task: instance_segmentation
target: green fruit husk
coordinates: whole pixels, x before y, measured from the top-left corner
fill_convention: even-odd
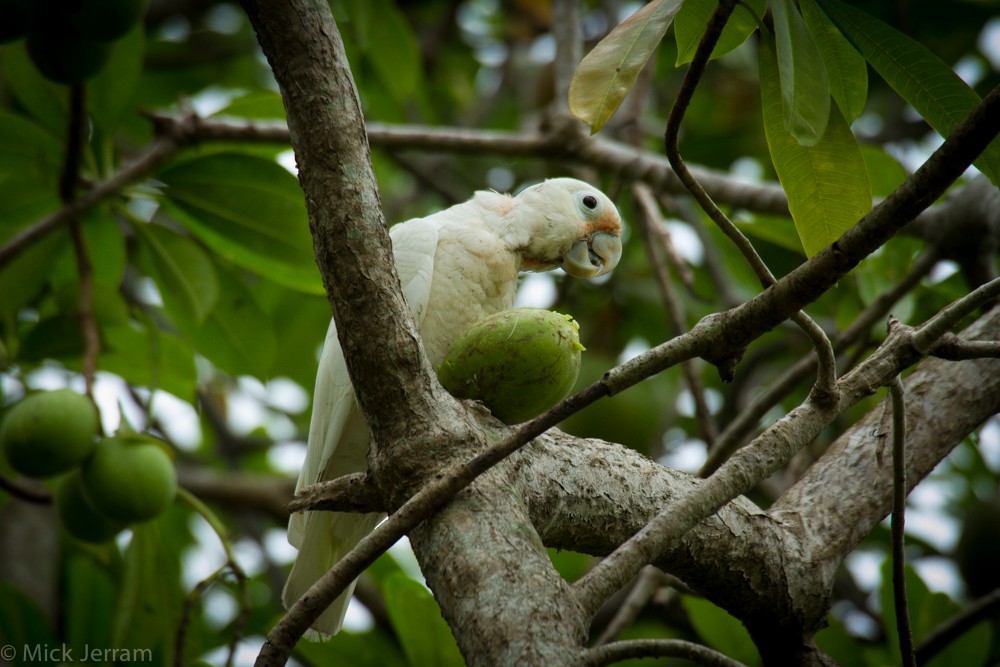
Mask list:
[[[569,316],[539,308],[517,308],[494,314],[477,322],[455,341],[438,370],[439,379],[444,387],[457,398],[480,400],[500,421],[510,424],[526,421],[549,409],[568,395],[577,380],[583,346],[579,343],[578,324]]]
[[[0,446],[12,468],[24,475],[39,478],[50,477],[69,470],[84,461],[94,450],[99,424],[98,413],[90,399],[69,389],[32,394],[10,409],[0,428]]]
[[[76,469],[61,479],[55,491],[54,500],[56,510],[62,524],[71,535],[82,541],[94,543],[106,542],[111,539],[127,526],[127,524],[108,518],[97,510],[87,498],[83,486],[80,470]]]
[[[173,501],[177,490],[176,474],[170,458],[158,444],[145,440],[135,441],[117,437],[106,437],[99,443],[93,455],[84,463],[82,470],[84,489],[88,498],[96,509],[109,518],[129,523],[148,521],[162,514]]]

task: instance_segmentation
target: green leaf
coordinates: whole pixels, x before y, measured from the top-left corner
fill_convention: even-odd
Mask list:
[[[208,256],[197,243],[160,225],[134,225],[140,244],[139,262],[158,285],[160,293],[168,310],[172,312],[189,313],[195,324],[202,324],[215,305],[219,295],[219,287],[214,268]]]
[[[390,618],[410,665],[434,665],[442,667],[463,667],[464,663],[450,629],[442,617],[438,605],[430,593],[419,583],[402,574],[389,576],[382,585]]]
[[[800,7],[805,24],[813,38],[824,65],[828,78],[830,92],[848,123],[853,122],[863,111],[866,103],[868,83],[867,76],[867,67],[864,59],[816,5],[816,0],[800,0]]]
[[[279,119],[284,120],[286,116],[283,101],[279,93],[268,91],[257,91],[234,98],[227,105],[211,116],[247,118],[264,120],[269,119]]]
[[[133,385],[162,390],[188,401],[194,400],[197,380],[194,358],[191,348],[176,336],[159,330],[153,326],[143,326],[135,322],[102,328],[102,348],[98,366],[103,370],[117,374]]]
[[[590,125],[592,134],[598,132],[618,108],[633,85],[639,73],[662,39],[681,5],[681,0],[654,0],[618,25],[587,54],[577,68],[569,89],[569,105],[573,114],[582,121]]]
[[[111,54],[107,62],[93,79],[87,82],[87,105],[96,126],[106,132],[113,130],[126,110],[130,109],[143,67],[145,47],[145,31],[141,20],[130,32],[113,43]]]
[[[49,81],[43,77],[30,61],[24,40],[4,45],[1,53],[4,79],[13,94],[28,113],[32,116],[54,136],[60,138],[65,137],[69,104],[68,87]]]
[[[734,659],[748,665],[760,665],[760,658],[755,646],[743,624],[724,610],[705,599],[686,595],[682,599],[682,604],[695,630],[706,644]]]
[[[830,114],[830,91],[826,71],[818,50],[792,0],[771,0],[770,5],[774,21],[781,98],[785,128],[801,146],[814,146],[825,133]]]
[[[92,557],[74,554],[69,559],[65,568],[65,612],[63,616],[66,625],[65,630],[66,641],[69,646],[81,649],[85,646],[101,649],[111,646],[110,642],[113,623],[113,614],[116,592],[114,583],[106,571],[97,565]]]
[[[404,15],[391,0],[375,0],[366,4],[371,5],[369,11],[377,18],[365,24],[368,31],[365,54],[382,83],[396,102],[404,102],[412,98],[422,82],[422,57],[417,40]]]
[[[132,528],[132,538],[124,555],[122,579],[115,614],[115,620],[110,647],[129,649],[148,649],[154,652],[154,660],[165,665],[173,664],[172,657],[176,630],[180,617],[181,594],[178,562],[161,536],[160,520],[135,525]]]
[[[921,44],[868,14],[838,0],[816,0],[823,11],[888,84],[908,103],[941,135],[947,137],[980,101],[979,96],[943,61]],[[995,184],[1000,185],[1000,141],[994,140],[974,163]]]
[[[186,339],[190,341],[197,352],[208,359],[219,368],[235,375],[252,374],[260,378],[266,378],[271,374],[276,354],[276,338],[268,317],[257,303],[253,295],[243,282],[223,267],[216,265],[219,293],[215,305],[204,322],[198,322],[189,314],[182,311],[172,311],[171,316]]]
[[[677,66],[690,62],[693,58],[711,17],[718,5],[717,0],[685,0],[674,21],[674,33],[678,51],[676,62]],[[711,55],[712,59],[718,58],[736,49],[758,28],[758,18],[763,16],[767,7],[766,0],[748,0],[737,5],[727,22]]]
[[[908,175],[905,169],[897,159],[878,146],[863,143],[860,147],[872,185],[872,193],[874,197],[879,198],[887,196],[901,185],[906,179]]]
[[[7,581],[0,580],[0,644],[7,646],[14,646],[17,650],[15,657],[10,663],[17,665],[54,664],[25,654],[24,649],[32,647],[46,648],[55,646],[56,642],[54,634],[45,615],[37,605],[20,590]]]
[[[166,211],[216,253],[234,263],[282,284],[309,293],[321,295],[324,291],[314,257],[303,195],[296,178],[275,162],[257,157],[232,153],[212,154],[173,164],[159,174],[166,187],[163,204]]]
[[[786,131],[783,119],[778,68],[774,46],[768,36],[762,35],[760,46],[760,73],[763,117],[767,142],[776,171],[788,198],[790,211],[804,249],[810,257],[833,242],[871,209],[871,188],[864,161],[853,134],[837,108],[832,108],[826,131],[814,146],[802,146]]]

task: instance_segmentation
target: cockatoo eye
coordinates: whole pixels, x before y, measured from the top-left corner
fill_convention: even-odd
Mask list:
[[[594,210],[597,208],[599,202],[597,198],[591,195],[585,195],[582,199],[582,203],[587,209]]]

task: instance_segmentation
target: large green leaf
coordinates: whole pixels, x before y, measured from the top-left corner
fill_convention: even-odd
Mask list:
[[[442,617],[438,605],[431,595],[422,585],[404,574],[390,575],[383,583],[383,587],[388,613],[408,659],[410,665],[435,665],[439,667],[461,667],[465,665],[450,629]]]
[[[144,24],[140,21],[128,34],[114,42],[109,60],[96,76],[87,83],[87,105],[96,126],[101,130],[110,131],[116,126],[125,111],[129,109],[143,68],[145,45]]]
[[[582,121],[590,125],[592,134],[599,131],[618,108],[633,85],[639,73],[662,39],[681,5],[682,0],[654,0],[618,25],[586,55],[577,68],[569,89],[569,105],[573,114]]]
[[[693,58],[706,29],[708,23],[718,4],[717,0],[685,0],[674,20],[674,33],[678,50],[676,62],[677,66],[690,62]],[[767,7],[767,0],[749,0],[737,4],[711,54],[711,58],[717,58],[729,53],[744,43],[747,38],[758,28],[758,19],[764,15]]]
[[[792,0],[771,0],[770,5],[773,14],[782,107],[785,127],[798,143],[804,146],[814,146],[825,132],[830,114],[830,89],[822,58],[802,18]]]
[[[123,569],[110,647],[124,649],[148,650],[152,654],[141,654],[147,664],[171,665],[176,631],[180,618],[181,590],[176,555],[161,535],[161,521],[157,520],[132,526],[132,538],[124,555]]]
[[[864,161],[853,134],[837,107],[832,108],[826,130],[817,143],[811,146],[800,145],[785,129],[782,107],[777,58],[774,45],[766,35],[762,35],[760,46],[760,73],[763,117],[767,142],[776,171],[788,198],[790,211],[807,256],[811,256],[834,241],[871,209],[871,188]]]
[[[186,339],[190,341],[197,353],[207,358],[219,368],[235,375],[252,374],[260,378],[266,378],[271,374],[276,354],[276,337],[267,314],[263,311],[246,285],[237,276],[218,264],[216,270],[219,292],[215,305],[203,322],[196,321],[192,315],[181,311],[172,311],[171,316]]]
[[[5,45],[0,53],[2,58],[4,81],[23,108],[56,137],[63,137],[66,131],[69,103],[68,87],[45,79],[30,61],[24,40]]]
[[[421,52],[416,37],[405,16],[391,0],[375,0],[364,3],[370,5],[369,10],[375,18],[367,23],[368,31],[365,54],[382,83],[397,103],[406,101],[412,97],[422,82]]]
[[[319,294],[324,292],[313,254],[303,194],[295,177],[271,160],[234,153],[209,154],[174,164],[160,172],[160,178],[166,184],[164,208],[212,250],[232,262],[282,284],[305,292]]]
[[[828,78],[830,92],[849,124],[859,116],[864,109],[867,97],[867,67],[864,59],[816,5],[816,0],[800,0],[800,7],[805,24],[813,38],[824,65]]]
[[[151,325],[144,327],[136,322],[102,328],[102,347],[99,363],[99,369],[119,375],[132,385],[164,390],[186,401],[194,401],[197,379],[194,356],[190,347],[174,335],[159,330]]]
[[[702,598],[685,595],[682,599],[682,604],[693,626],[705,643],[728,656],[748,665],[760,665],[759,655],[748,632],[741,622],[722,609]]]
[[[197,243],[160,225],[150,224],[134,226],[141,244],[139,258],[142,266],[157,284],[165,305],[169,311],[187,313],[197,326],[202,324],[214,306],[219,296],[219,287],[214,268],[208,256]]]
[[[888,84],[907,102],[942,136],[948,136],[979,102],[980,98],[948,65],[920,43],[866,13],[838,0],[816,0],[823,11]],[[1000,185],[1000,141],[994,140],[974,164],[995,184]]]

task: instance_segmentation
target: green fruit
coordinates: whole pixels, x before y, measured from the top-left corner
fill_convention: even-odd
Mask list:
[[[93,454],[84,464],[82,469],[84,488],[88,498],[97,510],[110,518],[126,522],[140,522],[152,519],[163,513],[173,501],[177,489],[175,469],[167,453],[157,444],[148,440],[135,440],[116,437],[107,437],[100,442]]]
[[[57,514],[67,531],[75,537],[83,541],[96,543],[108,541],[128,525],[108,518],[97,510],[87,498],[84,490],[80,470],[74,470],[60,481],[55,491],[54,500]]]
[[[26,43],[27,49],[32,62],[45,77],[54,82],[70,85],[81,83],[95,75],[107,60],[110,54],[110,46],[81,33],[61,15],[55,15],[47,18],[45,24],[37,31],[29,32]]]
[[[500,312],[480,320],[462,334],[452,346],[437,372],[443,386],[457,398],[479,400],[487,406],[495,417],[509,424],[518,423],[532,418],[550,408],[568,395],[578,376],[583,346],[579,343],[578,324],[570,316],[535,308],[518,308]]]
[[[84,461],[94,449],[99,425],[98,414],[94,405],[89,398],[67,389],[31,394],[10,410],[0,429],[0,444],[12,468],[25,475],[33,477],[49,477],[66,471]]]
[[[0,44],[13,41],[22,37],[27,33],[29,19],[26,0],[0,0]]]
[[[69,20],[82,34],[95,40],[106,42],[113,41],[123,36],[138,22],[145,12],[147,0],[63,0],[68,11],[66,15]]]

